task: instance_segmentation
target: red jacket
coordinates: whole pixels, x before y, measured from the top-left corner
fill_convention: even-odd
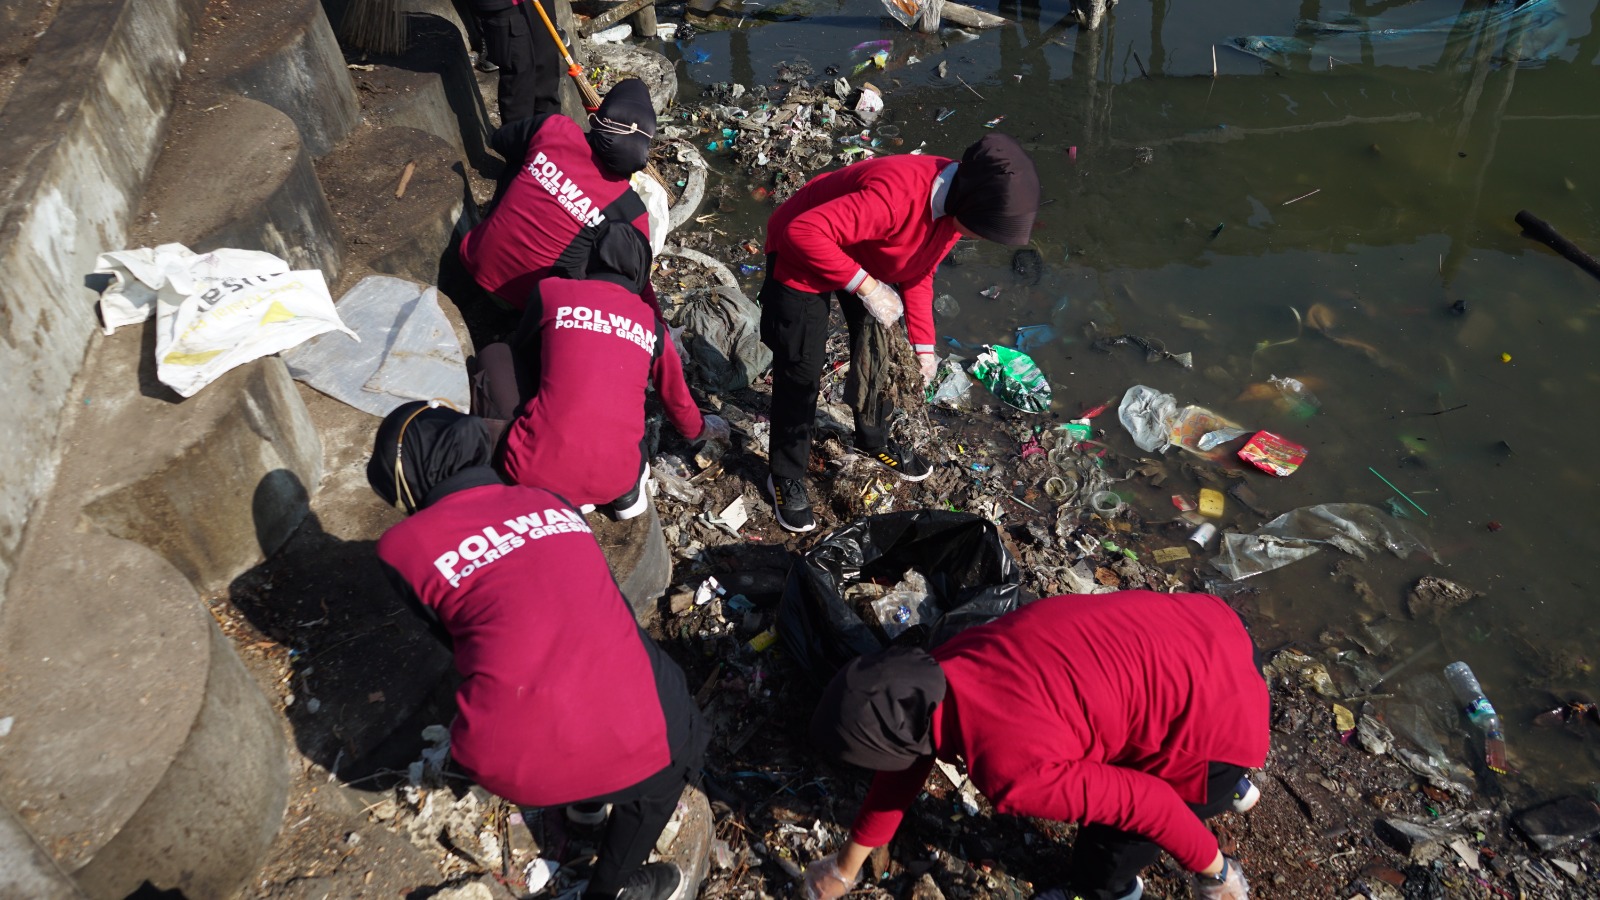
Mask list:
[[[634,785],[664,768],[670,761],[669,715],[686,723],[693,713],[680,670],[640,631],[583,517],[548,490],[499,484],[488,469],[478,483],[449,493],[388,530],[378,542],[378,554],[452,637],[456,667],[463,680],[457,692],[458,714],[451,728],[453,758],[488,790],[522,806],[547,806],[583,800]]]
[[[615,174],[600,165],[579,126],[566,116],[554,115],[513,123],[495,134],[495,146],[518,171],[490,214],[462,239],[460,259],[479,285],[514,307],[522,310],[533,290],[576,239],[584,225],[599,225],[600,211],[630,188],[628,177]],[[633,224],[648,237],[649,225],[641,203]]]
[[[538,391],[508,428],[504,461],[505,472],[518,483],[547,487],[578,505],[610,503],[628,491],[639,479],[645,422],[644,400],[647,386],[653,383],[675,428],[692,441],[703,431],[703,418],[688,390],[679,356],[665,326],[643,300],[620,285],[600,280],[577,281],[554,278],[542,282]]]
[[[1251,641],[1235,613],[1217,597],[1132,591],[1099,595],[1072,595],[1041,599],[987,625],[968,629],[932,651],[948,681],[947,698],[934,714],[936,753],[948,762],[963,758],[974,786],[1005,814],[1104,824],[1148,837],[1194,872],[1212,863],[1219,848],[1209,828],[1184,804],[1205,802],[1207,768],[1212,761],[1249,768],[1264,764],[1269,746],[1268,691],[1254,661]],[[878,773],[854,827],[854,840],[870,847],[888,842],[934,764],[930,757],[904,772]]]
[[[935,178],[953,161],[942,157],[902,155],[867,160],[815,177],[776,209],[769,220],[766,252],[778,254],[772,275],[782,284],[810,293],[825,293],[851,286],[862,270],[881,281],[899,285],[905,302],[905,319],[910,341],[917,351],[933,351],[936,338],[932,311],[934,270],[959,238],[954,215],[934,219],[931,201]]]

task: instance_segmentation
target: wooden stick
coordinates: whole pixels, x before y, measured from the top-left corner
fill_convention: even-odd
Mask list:
[[[1515,220],[1524,230],[1524,234],[1543,242],[1561,255],[1595,277],[1600,279],[1600,261],[1578,247],[1555,230],[1553,226],[1526,210],[1516,213]]]
[[[411,180],[416,169],[416,164],[415,160],[410,160],[404,166],[395,195],[395,199],[402,199]]]
[[[958,74],[956,77],[958,81],[976,96],[978,96],[980,100],[987,100],[979,93]]]
[[[656,0],[624,0],[602,14],[591,19],[578,28],[578,32],[581,37],[588,38],[594,33],[604,29],[639,11],[647,6],[652,6]]]
[[[1010,21],[1002,17],[958,3],[947,0],[942,7],[941,18],[964,27],[982,30],[1010,24]]]
[[[1280,205],[1282,206],[1286,206],[1307,198],[1320,192],[1321,188],[1319,188],[1285,202]]]

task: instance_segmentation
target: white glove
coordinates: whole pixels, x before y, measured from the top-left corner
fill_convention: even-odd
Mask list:
[[[859,872],[855,878],[846,878],[839,869],[837,863],[837,854],[830,854],[811,863],[804,869],[803,900],[837,900],[850,892],[859,882]]]
[[[696,442],[708,442],[726,445],[731,441],[731,429],[729,423],[720,416],[713,414],[703,414],[703,427],[699,437]]]
[[[870,314],[878,321],[886,327],[894,325],[904,313],[904,304],[899,292],[890,284],[874,279],[874,286],[871,291],[857,294]]]
[[[920,351],[917,353],[920,372],[925,386],[930,385],[938,369],[939,362],[934,352],[930,351]]]
[[[1237,860],[1223,856],[1223,868],[1216,877],[1196,874],[1193,881],[1193,893],[1195,900],[1248,900],[1249,894],[1248,883]]]

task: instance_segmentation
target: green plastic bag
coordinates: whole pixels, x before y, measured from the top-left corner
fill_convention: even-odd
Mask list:
[[[972,376],[986,387],[1000,400],[1024,412],[1039,413],[1048,410],[1052,401],[1052,393],[1048,381],[1029,356],[1021,352],[1002,346],[990,346],[974,360],[970,370]]]

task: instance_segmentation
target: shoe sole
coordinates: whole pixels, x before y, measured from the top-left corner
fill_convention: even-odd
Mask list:
[[[926,479],[930,476],[932,471],[931,467],[920,475],[911,475],[899,468],[883,461],[874,452],[861,450],[858,447],[857,452],[894,473],[902,480],[915,483]]]
[[[613,508],[613,514],[617,520],[624,521],[637,517],[645,511],[650,501],[647,489],[650,476],[649,470],[645,469],[641,474],[640,479],[636,487],[637,497],[633,503],[624,508]]]
[[[1261,794],[1260,789],[1251,782],[1249,788],[1243,796],[1235,796],[1232,802],[1232,807],[1235,812],[1242,813],[1249,812],[1259,801]]]
[[[808,533],[816,528],[815,522],[808,526],[798,527],[792,525],[784,519],[782,511],[777,502],[776,492],[773,477],[769,474],[767,485],[769,494],[772,498],[772,505],[776,519],[781,528],[792,533]]]

